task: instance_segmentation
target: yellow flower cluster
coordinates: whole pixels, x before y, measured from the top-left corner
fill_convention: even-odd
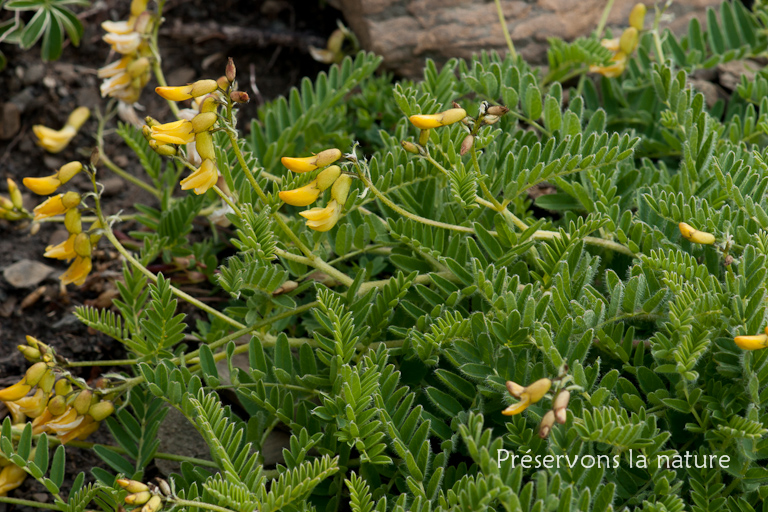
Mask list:
[[[341,157],[341,151],[333,148],[321,152],[313,156],[300,158],[290,157],[283,157],[281,161],[285,167],[296,173],[304,173],[328,166],[317,177],[308,184],[296,189],[278,192],[280,199],[286,203],[295,206],[308,206],[317,200],[322,192],[331,187],[331,201],[324,207],[316,207],[299,213],[307,220],[306,225],[311,229],[321,232],[326,232],[333,228],[340,218],[350,190],[352,179],[349,175],[343,174],[340,167],[335,165],[329,165]]]
[[[55,246],[47,246],[44,256],[61,260],[74,261],[66,272],[59,277],[64,285],[72,283],[82,285],[92,269],[92,249],[101,237],[97,232],[102,226],[99,222],[94,222],[87,233],[83,232],[79,207],[81,200],[80,194],[73,191],[53,195],[33,209],[34,220],[38,220],[59,215],[64,215],[64,225],[69,235],[65,241]],[[59,187],[83,170],[81,162],[73,161],[61,167],[55,174],[40,178],[24,178],[23,184],[35,193],[41,195],[48,195],[56,192]]]
[[[147,0],[132,0],[129,19],[125,21],[107,21],[102,24],[102,28],[108,33],[102,38],[105,42],[109,43],[114,51],[122,55],[120,59],[98,70],[98,77],[104,79],[100,87],[102,97],[111,96],[129,104],[135,103],[139,98],[142,90],[150,78],[150,67],[151,51],[147,42],[147,37],[152,28],[152,16],[147,10]]]
[[[590,66],[590,72],[598,73],[609,78],[614,78],[620,76],[625,69],[629,55],[631,55],[637,47],[639,39],[639,33],[643,30],[646,11],[645,5],[638,3],[633,7],[629,17],[629,27],[622,33],[621,37],[610,39],[603,39],[600,44],[615,53],[614,54],[610,64],[606,66],[600,66],[594,65]]]
[[[36,143],[50,153],[57,153],[62,151],[75,136],[80,128],[89,117],[90,113],[89,108],[81,106],[75,109],[70,115],[63,129],[57,130],[41,125],[33,125],[33,131],[38,140]]]
[[[744,350],[759,350],[768,347],[768,325],[765,329],[765,334],[751,335],[735,336],[734,341],[738,347]]]
[[[502,415],[516,415],[521,413],[531,405],[540,401],[545,396],[552,386],[552,381],[548,378],[542,378],[525,387],[511,381],[506,381],[506,386],[509,393],[514,397],[519,399],[519,402],[508,407],[502,411]],[[545,413],[539,426],[539,436],[543,439],[547,437],[555,423],[561,424],[565,424],[567,420],[567,408],[570,398],[570,392],[567,388],[563,387],[556,394],[552,402],[552,408]],[[555,379],[563,383],[562,377]]]
[[[27,357],[30,351],[38,352],[42,360],[32,365],[20,381],[0,391],[0,401],[4,402],[12,416],[14,424],[24,423],[27,418],[32,418],[32,434],[48,433],[56,436],[61,443],[65,444],[74,439],[85,439],[99,427],[99,423],[114,412],[114,406],[111,401],[101,400],[89,389],[73,390],[70,380],[66,377],[57,378],[54,367],[52,353],[49,347],[32,337],[27,335],[28,346],[20,346]]]
[[[161,155],[172,156],[177,154],[177,145],[194,143],[194,148],[201,160],[200,166],[190,175],[181,181],[182,190],[193,189],[196,194],[203,194],[216,184],[219,177],[212,133],[218,118],[216,111],[219,103],[215,96],[207,96],[199,104],[199,112],[190,119],[181,119],[172,123],[160,124],[148,117],[149,125],[144,127],[144,134],[152,148]],[[187,86],[173,87],[157,87],[156,91],[161,97],[173,101],[180,101],[205,96],[218,90],[219,86],[216,80],[200,80]]]
[[[127,491],[131,493],[125,497],[123,501],[128,505],[138,506],[142,506],[141,512],[158,512],[163,508],[162,499],[159,493],[160,489],[156,486],[151,487],[139,481],[124,479],[118,479],[117,484]],[[164,480],[158,479],[161,487],[165,487],[162,491],[166,494],[170,494],[170,489]]]
[[[16,183],[12,179],[8,178],[7,181],[9,197],[0,196],[0,219],[4,219],[12,221],[19,220],[28,216],[28,212],[23,208],[23,199],[20,191]]]

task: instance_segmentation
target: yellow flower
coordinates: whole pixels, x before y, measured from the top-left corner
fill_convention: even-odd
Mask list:
[[[208,79],[206,80],[200,80],[189,85],[172,87],[168,86],[156,87],[156,93],[167,100],[176,101],[181,101],[205,95],[213,92],[218,89],[218,83],[214,80]]]
[[[199,195],[204,193],[216,184],[218,179],[218,170],[213,160],[206,158],[198,169],[188,177],[181,181],[182,190],[194,189],[195,194]]]
[[[615,78],[621,75],[626,67],[627,60],[627,56],[624,52],[618,51],[611,60],[612,64],[605,66],[601,66],[591,65],[588,71],[600,74],[608,78]]]
[[[307,219],[307,227],[316,231],[322,232],[326,232],[333,228],[338,221],[341,215],[342,207],[336,200],[332,200],[325,208],[316,207],[306,211],[300,212],[300,215]]]
[[[318,187],[317,180],[313,180],[312,182],[300,188],[278,192],[280,199],[286,203],[295,206],[307,206],[317,200],[321,191]]]
[[[59,194],[51,197],[33,209],[34,216],[34,220],[38,220],[65,213],[72,208],[76,207],[80,202],[80,194],[71,191],[64,194]]]
[[[466,111],[461,108],[453,108],[436,114],[426,115],[422,114],[410,116],[410,120],[413,125],[423,130],[446,126],[462,120],[466,117]]]
[[[54,130],[42,125],[37,125],[33,126],[33,130],[38,140],[37,144],[52,153],[57,153],[63,150],[70,142],[84,122],[88,119],[90,112],[87,107],[77,107],[70,115],[64,127],[60,130]]]
[[[712,245],[716,240],[715,236],[711,233],[699,231],[695,229],[687,223],[681,222],[679,225],[679,230],[684,238],[694,243],[706,245]]]
[[[133,32],[134,22],[124,21],[104,21],[101,25],[102,29],[107,32],[113,34],[124,35]]]
[[[339,149],[333,148],[322,151],[312,156],[299,158],[297,157],[282,157],[281,162],[288,169],[296,173],[302,173],[312,171],[329,165],[339,159],[343,155]]]
[[[528,406],[541,400],[549,390],[552,383],[549,378],[543,378],[538,380],[526,387],[523,387],[511,381],[507,382],[508,392],[521,401],[508,407],[502,411],[502,415],[515,415],[524,411]]]
[[[85,281],[92,268],[91,251],[91,245],[90,236],[86,233],[80,233],[75,236],[74,245],[75,259],[66,272],[59,277],[63,285],[71,284],[82,285]]]
[[[23,179],[24,185],[38,195],[49,195],[55,192],[60,185],[64,184],[81,171],[83,167],[80,162],[75,161],[64,165],[58,170],[56,174],[49,176],[40,178],[28,177]]]
[[[151,137],[159,142],[174,144],[187,144],[193,142],[195,138],[193,127],[190,121],[182,119],[174,122],[153,126],[151,129]]]
[[[0,471],[0,496],[7,496],[7,493],[19,487],[24,481],[27,475],[26,471],[15,464],[11,463]]]
[[[317,200],[319,194],[334,184],[342,172],[339,166],[330,166],[319,174],[316,179],[303,187],[296,189],[278,192],[280,199],[286,203],[295,206],[307,206]]]
[[[611,39],[601,39],[601,46],[602,46],[615,53],[620,50],[620,38],[613,38]]]
[[[753,335],[735,336],[734,341],[738,347],[744,350],[756,350],[768,347],[768,334],[760,334],[758,335]]]
[[[102,39],[109,44],[115,52],[125,55],[134,53],[139,47],[142,41],[142,36],[137,32],[128,32],[130,33],[123,34],[107,33]]]
[[[9,402],[15,401],[27,395],[27,393],[31,390],[32,386],[26,382],[26,378],[10,386],[0,390],[0,401]]]
[[[74,241],[77,234],[71,234],[65,241],[55,246],[51,245],[47,246],[44,255],[44,257],[61,260],[70,260],[76,256],[74,249]]]

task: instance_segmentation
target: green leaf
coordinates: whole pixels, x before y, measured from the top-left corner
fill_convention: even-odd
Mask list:
[[[41,38],[48,28],[51,18],[50,11],[41,8],[33,17],[23,30],[20,43],[22,49],[29,49]]]

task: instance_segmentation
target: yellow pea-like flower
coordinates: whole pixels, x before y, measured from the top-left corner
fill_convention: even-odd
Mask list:
[[[621,51],[618,51],[611,60],[612,64],[605,66],[590,65],[589,72],[597,73],[609,78],[615,78],[620,76],[626,68],[627,58],[627,54]]]
[[[77,161],[67,163],[63,166],[54,174],[50,176],[38,178],[32,177],[23,178],[23,184],[35,193],[39,195],[49,195],[54,193],[61,185],[66,183],[73,177],[82,170],[83,167],[81,163]]]
[[[735,336],[734,341],[738,347],[744,350],[756,350],[768,347],[768,334],[760,334],[758,335],[753,335]]]
[[[92,262],[90,257],[77,256],[66,272],[60,276],[61,283],[65,285],[69,284],[82,285],[85,281],[92,268]]]
[[[326,232],[333,228],[341,216],[342,206],[336,200],[332,200],[327,206],[323,208],[317,207],[300,213],[300,215],[307,219],[306,225],[311,229],[321,232]]]
[[[38,220],[49,217],[66,213],[69,209],[76,207],[80,202],[80,194],[71,191],[64,194],[59,194],[51,197],[33,209],[34,216],[34,220]]]
[[[461,108],[452,108],[440,113],[427,115],[423,114],[416,115],[412,115],[409,119],[414,126],[423,130],[428,129],[436,128],[449,125],[462,120],[467,116],[466,111]]]
[[[711,245],[715,243],[716,239],[714,235],[710,233],[697,230],[685,222],[681,222],[679,225],[679,229],[683,237],[691,242],[706,245]]]
[[[8,402],[12,402],[17,400],[27,395],[27,393],[31,390],[32,386],[27,383],[24,378],[21,381],[14,384],[1,390],[0,391],[0,401]]]
[[[64,127],[60,130],[55,130],[42,125],[37,125],[33,126],[33,131],[38,140],[36,143],[49,152],[53,153],[57,153],[63,150],[75,136],[82,125],[89,118],[90,112],[87,107],[77,107],[70,115]]]
[[[517,398],[519,398],[519,402],[508,407],[502,411],[502,415],[513,415],[520,414],[532,404],[536,403],[542,399],[550,389],[552,382],[547,378],[543,378],[538,380],[526,387],[523,387],[513,382],[508,383],[507,387],[511,394]]]
[[[102,39],[111,46],[114,51],[120,54],[125,55],[134,53],[139,47],[142,41],[142,35],[137,32],[128,32],[130,33],[123,34],[107,33]]]
[[[625,29],[620,38],[619,43],[619,47],[621,51],[627,54],[631,54],[637,46],[638,42],[638,31],[635,27],[630,27]]]
[[[97,72],[98,78],[110,78],[120,74],[124,73],[128,65],[132,62],[132,58],[128,56],[125,56],[120,59],[101,68]]]
[[[190,121],[182,119],[174,122],[158,125],[151,127],[151,137],[159,142],[171,144],[187,144],[193,142],[195,138],[195,134],[192,123]]]
[[[156,93],[165,99],[173,101],[181,101],[205,95],[213,92],[218,89],[218,85],[215,80],[208,79],[201,80],[185,86],[162,86],[155,89]]]
[[[205,159],[197,170],[180,182],[182,190],[194,189],[195,194],[199,195],[204,193],[216,184],[218,180],[218,170],[213,160],[209,159]]]
[[[312,182],[300,188],[278,192],[280,199],[286,203],[295,206],[307,206],[317,200],[321,191],[318,186],[317,180],[313,180]]]
[[[312,171],[322,167],[328,166],[340,158],[343,155],[339,149],[333,148],[322,151],[315,155],[307,157],[282,157],[281,162],[288,169],[296,173],[302,173]]]
[[[6,496],[7,493],[19,487],[24,481],[27,475],[26,471],[15,464],[12,463],[4,467],[0,473],[0,496]]]

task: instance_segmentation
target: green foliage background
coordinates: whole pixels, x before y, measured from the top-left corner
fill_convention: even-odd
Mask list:
[[[114,471],[141,480],[158,447],[146,443],[164,415],[158,407],[165,401],[186,415],[209,443],[217,471],[185,462],[173,482],[178,496],[234,510],[561,510],[768,510],[767,432],[768,351],[743,352],[732,342],[735,335],[760,333],[766,325],[768,73],[758,69],[754,80],[745,79],[729,100],[709,106],[688,80],[692,71],[766,52],[768,11],[725,1],[703,26],[693,19],[685,36],[645,33],[625,72],[618,80],[585,76],[564,87],[557,82],[611,56],[594,38],[569,43],[551,41],[548,75],[518,59],[483,53],[470,61],[452,60],[440,69],[428,61],[422,81],[393,83],[390,75],[374,75],[380,59],[362,53],[262,108],[243,147],[250,162],[264,169],[256,178],[270,194],[270,205],[260,204],[222,137],[217,162],[239,197],[243,219],[235,219],[234,255],[219,259],[229,241],[214,232],[204,244],[187,243],[193,217],[218,198],[163,198],[160,210],[142,208],[146,226],[141,261],[191,254],[219,272],[208,277],[231,297],[224,312],[247,326],[236,333],[216,317],[188,326],[164,278],[155,284],[126,267],[117,314],[80,308],[79,318],[122,342],[140,359],[127,405],[108,424],[124,453],[97,451]],[[293,231],[321,258],[354,280],[351,285],[307,279],[313,268],[276,255],[276,247],[299,254],[269,215],[281,205],[275,193],[307,183],[314,175],[293,175],[281,167],[279,157],[338,147],[347,152],[357,140],[376,188],[412,215],[452,226],[447,229],[400,215],[356,182],[343,220],[328,235],[306,230],[294,207],[281,207]],[[466,133],[459,124],[432,131],[428,150],[435,163],[403,151],[399,141],[417,137],[406,116],[443,110],[456,100],[474,116],[482,99],[513,109],[498,124],[483,128],[476,139],[479,167],[457,151]],[[567,421],[542,441],[535,430],[551,402],[547,398],[516,417],[499,414],[512,400],[503,384],[555,376],[564,363],[581,391],[572,393]],[[495,460],[501,448],[517,453],[621,456],[619,469],[562,467],[535,471]],[[653,460],[660,454],[729,455],[729,468],[629,467],[628,450]],[[140,134],[124,126],[120,132],[159,189],[176,184],[176,173],[148,149]],[[280,424],[293,434],[281,465],[264,470],[259,454],[271,431]],[[682,221],[716,235],[719,246],[697,246],[681,238],[677,225]],[[110,472],[93,470],[104,487],[85,489],[107,505],[120,497]],[[233,387],[247,415],[238,415],[221,404],[215,390]],[[502,214],[477,203],[483,183],[509,209]],[[204,344],[194,352],[179,344],[185,332],[194,332]],[[531,200],[526,190],[545,182],[558,192]],[[248,352],[249,369],[234,367],[233,354]],[[229,363],[230,387],[214,365],[223,358]],[[287,293],[273,293],[290,278],[299,285]],[[3,443],[6,456],[22,449]],[[249,333],[246,346],[234,342]]]

